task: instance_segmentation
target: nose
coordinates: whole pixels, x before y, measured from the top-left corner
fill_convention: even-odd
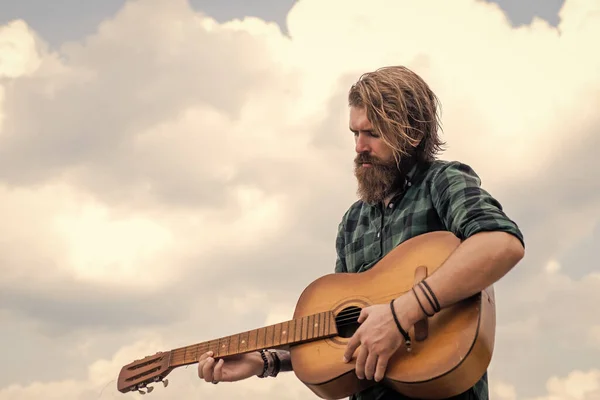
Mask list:
[[[355,149],[356,153],[369,153],[370,151],[369,139],[368,139],[367,135],[360,133],[356,135],[355,144],[356,144]]]

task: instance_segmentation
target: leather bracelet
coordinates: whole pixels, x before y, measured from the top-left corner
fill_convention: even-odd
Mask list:
[[[415,290],[413,286],[412,291],[420,307],[424,314],[428,317],[432,317],[436,314],[435,313],[431,313],[430,315],[424,307]]]
[[[397,327],[401,334],[404,338],[407,351],[411,351],[411,340],[410,336],[401,326],[396,314],[394,307],[394,303],[395,299],[392,299],[390,303],[390,308],[395,322]]]
[[[428,290],[431,295],[433,299],[433,301],[430,300],[429,296],[426,295],[431,304],[433,308],[435,313],[441,311],[441,307],[439,302],[435,294],[429,285],[424,279],[420,283],[422,289],[423,285]],[[434,300],[435,304],[434,306],[433,302]],[[425,293],[424,289],[423,292]]]
[[[281,367],[281,361],[277,352],[275,351],[276,352],[271,352],[271,353],[273,357],[274,365],[272,373],[269,375],[272,377],[276,377],[280,371]]]

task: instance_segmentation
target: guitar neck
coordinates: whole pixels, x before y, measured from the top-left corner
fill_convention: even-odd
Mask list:
[[[326,338],[337,335],[336,321],[331,311],[328,311],[291,320],[257,329],[188,346],[171,350],[170,364],[172,368],[196,363],[201,355],[211,350],[216,358],[220,358],[265,349],[280,348]]]

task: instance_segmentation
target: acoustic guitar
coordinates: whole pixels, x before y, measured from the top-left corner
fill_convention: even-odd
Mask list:
[[[308,285],[299,298],[291,320],[249,331],[155,354],[125,365],[120,372],[117,385],[120,392],[139,391],[143,394],[152,391],[152,383],[161,382],[166,386],[168,382],[165,377],[175,368],[197,363],[200,356],[209,350],[213,351],[216,359],[263,349],[284,349],[290,351],[295,376],[318,396],[324,399],[340,399],[367,388],[376,382],[358,379],[354,371],[354,360],[344,364],[342,357],[349,339],[359,326],[357,320],[362,308],[377,304],[384,304],[410,290],[417,283],[436,271],[459,245],[461,241],[451,233],[442,231],[423,234],[401,243],[367,271],[360,273],[342,273],[325,275]],[[481,292],[442,310],[433,317],[420,320],[410,331],[412,341],[411,352],[402,345],[389,362],[383,382],[394,390],[410,397],[425,399],[443,399],[465,392],[482,377],[490,363],[494,346],[496,321],[493,286]]]

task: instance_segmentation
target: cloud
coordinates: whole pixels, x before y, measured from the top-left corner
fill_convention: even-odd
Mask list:
[[[525,231],[527,258],[498,285],[498,335],[491,373],[494,393],[502,400],[553,400],[559,396],[585,400],[596,394],[598,380],[593,363],[600,353],[597,325],[588,318],[599,299],[598,276],[586,269],[575,273],[573,253],[585,247],[576,264],[592,261],[600,218],[597,156],[600,56],[588,50],[599,33],[598,7],[592,0],[566,1],[557,30],[540,20],[514,29],[496,5],[477,1],[438,2],[373,1],[368,9],[359,1],[299,1],[288,14],[289,37],[275,25],[253,18],[220,24],[181,1],[129,1],[113,19],[105,20],[94,34],[52,52],[25,21],[14,21],[0,28],[0,198],[2,279],[0,283],[0,334],[19,344],[9,351],[17,365],[0,379],[0,399],[59,398],[121,398],[111,382],[122,365],[150,353],[244,331],[288,318],[301,291],[312,280],[333,270],[335,230],[342,214],[356,196],[352,174],[353,142],[347,130],[346,93],[349,85],[362,73],[384,65],[405,64],[424,76],[443,102],[444,138],[451,145],[445,157],[459,159],[473,166],[489,189]],[[159,398],[190,397],[204,393],[225,398],[271,396],[283,399],[313,398],[291,374],[280,379],[216,386],[200,384],[192,367],[174,372],[172,386],[152,393]],[[28,366],[39,358],[44,371],[31,376]]]
[[[518,399],[529,400],[590,400],[597,399],[600,394],[600,371],[596,369],[592,369],[588,371],[575,370],[565,376],[553,376],[547,381],[546,385],[547,393],[541,396],[529,397],[523,397],[517,396],[514,386],[500,382],[493,385],[490,394],[492,398],[497,398],[500,400],[514,400]]]

